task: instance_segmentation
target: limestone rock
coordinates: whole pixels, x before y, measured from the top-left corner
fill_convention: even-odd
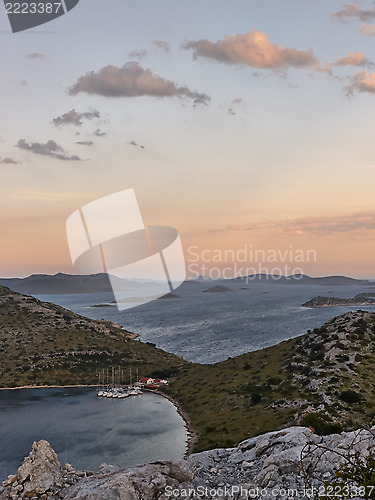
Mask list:
[[[195,498],[193,493],[185,493],[201,487],[216,489],[239,487],[251,492],[254,488],[264,488],[261,498],[267,500],[286,499],[276,493],[282,488],[297,490],[303,497],[303,488],[308,484],[316,488],[333,479],[335,472],[345,460],[345,455],[357,453],[360,458],[375,454],[375,427],[369,430],[361,430],[320,437],[314,434],[308,428],[295,426],[265,434],[241,442],[237,447],[216,449],[194,454],[178,462],[167,461],[134,467],[126,470],[119,470],[114,466],[103,464],[96,473],[78,472],[68,464],[62,470],[55,453],[45,440],[33,444],[33,449],[19,469],[17,476],[10,476],[0,489],[0,500],[19,498],[44,498],[73,500],[165,500],[172,498]]]
[[[24,494],[26,496],[32,497],[34,492],[35,495],[42,494],[51,488],[55,483],[62,482],[62,469],[55,452],[47,441],[43,440],[33,443],[32,450],[19,469],[17,474],[18,482],[23,484]]]
[[[135,467],[125,471],[116,472],[104,478],[89,478],[83,479],[74,486],[66,489],[61,492],[63,500],[128,500],[151,499],[160,499],[169,498],[165,495],[166,487],[178,488],[180,484],[192,479],[192,475],[185,462],[164,462]]]

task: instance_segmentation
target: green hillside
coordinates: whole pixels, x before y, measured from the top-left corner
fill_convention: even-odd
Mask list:
[[[98,375],[103,369],[120,366],[125,369],[125,374],[129,373],[128,367],[139,368],[139,374],[163,374],[167,376],[176,373],[179,367],[189,363],[179,357],[135,340],[135,335],[108,321],[94,321],[83,317],[54,304],[42,302],[35,298],[14,292],[0,286],[0,387],[17,387],[27,385],[56,385],[95,384],[98,380]]]
[[[178,376],[168,388],[169,394],[179,401],[191,417],[192,423],[199,433],[199,439],[196,450],[232,445],[248,437],[276,429],[283,425],[298,424],[312,426],[319,435],[357,427],[371,422],[375,416],[375,314],[359,311],[345,314],[302,336],[259,351],[249,353],[212,365],[187,365],[181,368]]]

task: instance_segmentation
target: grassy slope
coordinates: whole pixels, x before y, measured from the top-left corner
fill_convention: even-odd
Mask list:
[[[166,374],[175,373],[178,368],[188,362],[177,356],[132,339],[130,334],[109,321],[94,321],[80,316],[54,304],[43,303],[36,299],[13,292],[6,288],[0,286],[0,387],[14,387],[26,385],[53,385],[96,384],[98,379],[97,375],[107,368],[120,366],[125,369],[125,375],[128,375],[128,367],[139,368],[139,374],[151,374],[155,371],[162,371]]]
[[[318,433],[324,434],[357,427],[363,424],[369,424],[375,416],[375,387],[373,383],[375,372],[375,314],[361,311],[341,315],[308,334],[259,351],[253,352],[213,365],[197,365],[191,364],[181,368],[179,375],[168,388],[169,394],[178,400],[191,417],[192,423],[199,433],[199,440],[195,450],[198,451],[219,446],[230,446],[248,437],[276,429],[283,425],[298,424],[312,425]],[[354,391],[344,399],[359,399],[351,403],[341,399],[346,390]]]
[[[25,385],[60,385],[96,383],[98,373],[104,368],[115,366],[139,368],[140,374],[175,375],[166,391],[181,404],[199,435],[196,451],[215,447],[232,445],[247,437],[276,429],[284,425],[302,423],[314,426],[318,432],[330,432],[371,422],[375,415],[375,390],[372,382],[375,371],[375,314],[361,311],[340,316],[308,334],[259,351],[253,352],[213,365],[200,365],[188,362],[177,356],[131,339],[126,332],[114,324],[89,320],[55,305],[43,303],[34,298],[21,295],[0,287],[0,387],[15,387]],[[351,389],[359,401],[346,402],[341,399],[342,392]]]

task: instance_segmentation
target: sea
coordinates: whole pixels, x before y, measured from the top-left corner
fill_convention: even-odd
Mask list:
[[[314,309],[302,307],[303,303],[316,296],[348,298],[360,293],[375,293],[375,284],[338,286],[253,283],[245,284],[227,280],[203,282],[194,281],[186,282],[173,292],[178,297],[168,298],[161,298],[145,304],[122,311],[117,310],[112,293],[52,295],[37,295],[41,300],[53,302],[82,315],[94,319],[112,320],[132,332],[138,334],[140,341],[153,343],[159,348],[179,355],[190,361],[201,363],[215,363],[247,352],[264,348],[306,333],[308,329],[319,327],[328,320],[345,312],[359,309],[359,307],[342,306]],[[207,292],[211,287],[220,285],[231,290],[226,292]],[[360,309],[375,311],[375,306],[364,306]]]

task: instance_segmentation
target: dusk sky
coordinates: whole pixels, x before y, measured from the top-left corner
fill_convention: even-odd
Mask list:
[[[375,278],[375,151],[374,128],[375,92],[375,2],[361,2],[285,0],[183,1],[81,0],[75,9],[58,19],[34,29],[12,34],[3,3],[0,7],[0,84],[1,106],[0,145],[0,177],[1,277],[63,272],[74,273],[66,240],[65,221],[69,215],[87,202],[124,189],[134,188],[146,225],[167,225],[178,229],[188,260],[190,246],[204,250],[241,249],[246,245],[265,250],[316,250],[316,262],[298,263],[305,273],[314,276],[341,274],[349,276]]]

